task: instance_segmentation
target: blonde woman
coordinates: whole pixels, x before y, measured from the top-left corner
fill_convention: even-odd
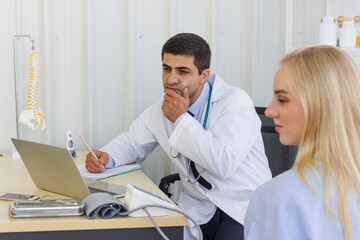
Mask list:
[[[266,111],[266,115],[274,119],[276,130],[279,134],[281,143],[285,145],[298,145],[299,149],[295,163],[292,169],[280,175],[257,189],[252,198],[245,219],[245,239],[274,239],[278,240],[311,239],[360,239],[360,69],[356,62],[342,50],[328,46],[315,46],[298,49],[284,57],[274,80],[274,97]]]

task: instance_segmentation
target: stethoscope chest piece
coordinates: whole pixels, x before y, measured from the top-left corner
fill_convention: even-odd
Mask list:
[[[177,158],[179,155],[179,151],[175,150],[177,149],[171,148],[170,150],[170,154],[173,158]]]

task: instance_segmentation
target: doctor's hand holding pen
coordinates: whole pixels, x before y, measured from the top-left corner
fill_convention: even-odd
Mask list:
[[[102,172],[106,169],[105,168],[104,166],[109,162],[109,155],[106,153],[101,151],[93,150],[91,148],[87,143],[83,137],[77,132],[77,133],[79,137],[87,148],[88,148],[89,152],[86,156],[85,166],[89,172]]]
[[[109,155],[105,152],[100,151],[96,150],[91,150],[86,156],[85,166],[89,172],[102,172],[106,169],[104,167],[109,161]]]

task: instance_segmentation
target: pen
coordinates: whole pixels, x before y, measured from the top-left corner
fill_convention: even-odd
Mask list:
[[[87,143],[77,131],[77,134],[88,149],[90,152],[95,158],[95,159],[99,161],[98,157],[97,157],[90,147]],[[105,166],[101,165],[103,170],[104,170],[104,167]]]

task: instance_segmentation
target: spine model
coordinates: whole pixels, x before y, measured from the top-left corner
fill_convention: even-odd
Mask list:
[[[27,102],[28,108],[21,113],[19,118],[19,122],[30,128],[35,131],[36,129],[41,130],[45,129],[45,121],[43,115],[43,111],[38,106],[38,93],[40,81],[40,72],[38,60],[38,53],[33,51],[30,56],[30,77],[28,82],[27,97]]]

